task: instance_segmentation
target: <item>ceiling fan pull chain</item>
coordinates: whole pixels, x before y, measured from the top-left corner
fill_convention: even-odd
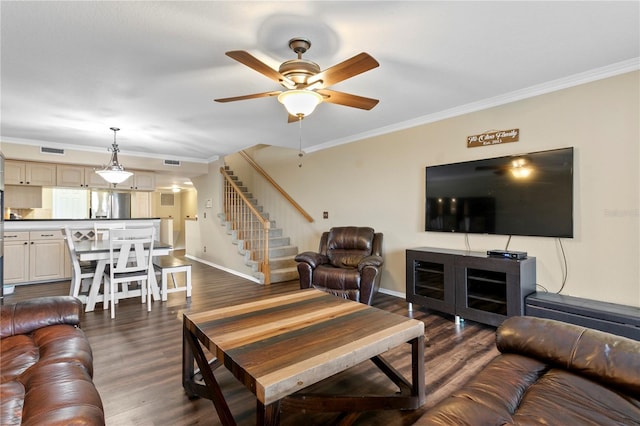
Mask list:
[[[299,154],[298,152],[299,162],[298,167],[301,168],[302,166],[302,162],[303,152],[301,146],[302,148],[302,121],[303,117],[299,115]]]

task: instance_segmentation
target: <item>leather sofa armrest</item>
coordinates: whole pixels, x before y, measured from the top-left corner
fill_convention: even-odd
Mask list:
[[[382,266],[383,262],[383,258],[380,256],[375,255],[371,255],[364,258],[359,262],[358,267],[359,272],[362,272],[363,269],[368,266],[378,267]]]
[[[0,307],[0,338],[3,338],[15,335],[32,333],[30,332],[47,326],[61,324],[67,324],[75,326],[79,326],[80,322],[80,316],[82,309],[82,304],[79,299],[69,296],[54,296],[50,297],[41,297],[15,303],[11,305],[4,305]]]
[[[640,394],[640,341],[634,340],[604,332],[558,321],[526,316],[517,316],[506,319],[496,332],[496,343],[499,350],[504,353],[515,353],[528,356],[587,377],[597,382],[603,383],[636,394]]]
[[[318,266],[324,264],[329,263],[328,257],[319,253],[311,252],[304,252],[299,254],[295,256],[295,261],[299,262],[303,262],[308,263],[314,270]]]

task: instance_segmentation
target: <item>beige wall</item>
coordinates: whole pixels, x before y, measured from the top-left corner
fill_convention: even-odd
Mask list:
[[[197,215],[197,192],[194,190],[187,191],[181,191],[181,204],[182,220],[189,218],[195,218]]]
[[[381,284],[384,290],[393,294],[405,294],[405,249],[426,246],[465,249],[465,235],[424,232],[424,166],[574,146],[575,150],[574,191],[574,239],[562,239],[567,261],[568,277],[562,293],[604,301],[640,306],[640,181],[639,72],[634,72],[485,110],[304,155],[302,168],[298,167],[297,151],[271,147],[253,150],[252,157],[315,219],[315,223],[307,224],[288,208],[276,207],[282,204],[277,195],[265,189],[259,178],[242,175],[245,171],[236,155],[228,158],[229,162],[244,170],[239,175],[269,212],[281,210],[272,215],[301,250],[316,250],[319,233],[333,226],[348,225],[368,225],[384,233],[385,267]],[[554,293],[562,287],[563,261],[559,241],[551,238],[513,236],[508,249],[525,251],[537,258],[537,282]],[[489,130],[520,128],[520,142],[479,148],[466,148],[466,136]],[[471,250],[478,251],[505,247],[508,236],[468,235]],[[217,166],[207,179],[207,190],[212,194],[217,191]],[[215,245],[219,233],[203,234],[204,244]],[[329,211],[329,219],[322,220],[322,211]],[[199,211],[202,199],[199,186]]]
[[[161,196],[163,192],[156,192],[152,193],[152,216],[162,218],[174,218],[173,229],[177,231],[181,229],[182,208],[181,193],[172,193],[169,191],[166,192],[174,195],[174,202],[172,206],[165,206],[161,205]]]
[[[185,249],[185,218],[195,218],[197,214],[197,191],[194,189],[174,193],[174,192],[165,190],[151,193],[152,203],[152,207],[151,211],[152,217],[169,218],[173,218],[172,225],[173,239],[172,243],[175,249]],[[161,206],[161,198],[163,193],[173,194],[174,198],[174,206]]]
[[[562,239],[568,266],[568,278],[562,294],[572,295],[640,307],[640,123],[640,71],[623,75],[469,114],[307,154],[300,169],[296,150],[263,146],[252,151],[252,156],[316,221],[308,223],[257,177],[251,176],[238,165],[239,175],[301,251],[316,249],[320,233],[334,225],[368,225],[385,234],[385,266],[381,284],[385,292],[403,295],[405,286],[405,249],[426,246],[465,249],[464,234],[424,233],[424,166],[571,146],[575,147],[574,198],[574,239]],[[218,160],[202,170],[203,175],[192,179],[197,190],[198,240],[190,254],[227,269],[249,274],[242,258],[232,247],[231,238],[217,216],[221,211],[221,180],[219,169],[223,162]],[[509,249],[526,251],[537,258],[537,282],[551,291],[558,291],[562,285],[563,261],[558,241],[552,238],[512,237]],[[465,142],[467,136],[488,130],[520,128],[520,142],[496,146],[467,149]],[[51,157],[37,153],[38,148],[3,143],[2,150],[7,158],[52,162]],[[505,246],[508,237],[469,234],[471,250],[482,251]],[[96,153],[77,153],[54,162],[81,164],[95,164]],[[126,164],[132,168],[163,168],[133,156]],[[329,211],[329,219],[322,220],[322,211]],[[236,165],[242,164],[233,156],[228,161]],[[211,200],[211,207],[206,207],[206,200]]]
[[[186,254],[198,258],[225,269],[247,275],[251,272],[244,263],[244,258],[236,251],[237,246],[232,244],[232,238],[223,225],[219,215],[223,210],[221,189],[223,185],[222,178],[219,170],[223,163],[222,159],[209,164],[209,174],[191,179],[197,191],[198,218],[197,226],[193,226],[194,230],[191,240],[187,234]]]

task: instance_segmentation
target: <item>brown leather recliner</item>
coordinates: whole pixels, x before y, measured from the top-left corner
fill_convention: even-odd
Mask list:
[[[337,296],[371,305],[373,298],[379,287],[381,270],[383,264],[382,251],[383,233],[376,233],[371,227],[361,227],[350,226],[331,228],[329,232],[324,232],[321,238],[318,252],[304,252],[295,257],[300,278],[300,289],[314,288],[328,292]]]

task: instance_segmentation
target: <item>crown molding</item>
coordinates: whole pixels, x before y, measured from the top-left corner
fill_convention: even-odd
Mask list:
[[[310,153],[349,143],[415,127],[471,113],[557,91],[604,79],[639,70],[640,66],[640,56],[631,59],[588,71],[510,92],[505,94],[474,102],[413,119],[335,140],[309,147],[305,152]]]
[[[66,144],[28,139],[2,137],[2,143],[10,143],[18,145],[26,145],[31,146],[46,147],[84,152],[90,152],[103,153],[107,151],[107,145],[103,148],[90,146]],[[149,153],[132,152],[127,150],[126,152],[120,152],[119,155],[123,157],[136,157],[151,158],[163,160],[167,159],[187,162],[207,164],[214,161],[218,160],[220,156],[213,156],[207,159],[175,156],[176,155],[171,156]]]

